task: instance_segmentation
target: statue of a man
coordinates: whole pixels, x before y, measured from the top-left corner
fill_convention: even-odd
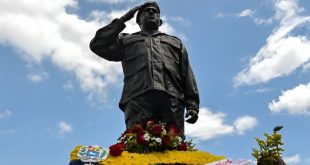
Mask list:
[[[151,119],[167,123],[175,123],[184,136],[184,113],[185,107],[187,111],[185,115],[188,123],[194,123],[198,120],[199,104],[199,95],[195,79],[188,58],[187,52],[181,40],[176,37],[160,32],[159,27],[162,23],[160,16],[160,9],[157,3],[151,1],[143,4],[132,9],[120,18],[116,18],[109,24],[98,30],[95,36],[90,43],[90,48],[94,53],[103,58],[110,61],[121,61],[124,75],[124,87],[119,105],[125,116],[126,127],[128,128],[137,123],[145,122]],[[140,26],[141,31],[131,34],[120,33],[126,27],[124,23],[132,18],[137,11],[136,23]]]

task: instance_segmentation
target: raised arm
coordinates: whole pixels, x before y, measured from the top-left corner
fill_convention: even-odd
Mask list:
[[[91,40],[90,44],[90,48],[94,53],[103,58],[110,61],[120,61],[124,58],[123,57],[120,44],[120,40],[119,35],[121,32],[126,26],[125,27],[125,22],[131,19],[134,15],[140,8],[140,6],[137,6],[129,11],[123,16],[120,18],[115,19],[109,24],[103,27],[97,31],[95,37]]]

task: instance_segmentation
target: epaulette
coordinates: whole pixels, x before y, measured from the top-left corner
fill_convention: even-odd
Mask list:
[[[182,43],[182,40],[179,38],[175,36],[164,33],[161,33],[164,35],[171,38],[176,39],[180,42]]]
[[[162,35],[161,40],[170,44],[180,49],[182,44],[182,41],[178,38],[174,36],[163,33],[163,37]]]
[[[124,38],[126,36],[131,34],[128,33],[120,33],[119,36],[120,39]]]

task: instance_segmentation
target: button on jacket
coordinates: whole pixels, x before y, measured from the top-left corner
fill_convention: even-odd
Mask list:
[[[125,24],[119,19],[114,19],[111,23],[97,31],[95,36],[90,43],[90,48],[94,53],[103,58],[110,61],[121,61],[124,75],[124,86],[120,102],[120,108],[124,111],[124,104],[129,100],[136,96],[140,95],[149,90],[158,90],[163,91],[172,96],[179,98],[187,109],[199,111],[199,96],[197,87],[193,72],[189,63],[187,51],[182,43],[178,38],[159,32],[150,36],[141,32],[130,34],[120,33],[125,28]]]

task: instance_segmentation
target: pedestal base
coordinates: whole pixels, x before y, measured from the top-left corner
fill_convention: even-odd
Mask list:
[[[211,154],[207,152],[199,151],[172,151],[158,152],[154,152],[146,154],[130,153],[126,151],[124,151],[121,156],[111,156],[109,155],[106,160],[101,161],[97,164],[93,164],[96,165],[115,165],[113,164],[122,165],[138,165],[136,164],[143,165],[178,165],[197,164],[201,165],[210,163],[224,159],[226,158],[222,156],[216,156]],[[72,160],[70,164],[71,165],[83,165],[80,161],[70,159]]]

